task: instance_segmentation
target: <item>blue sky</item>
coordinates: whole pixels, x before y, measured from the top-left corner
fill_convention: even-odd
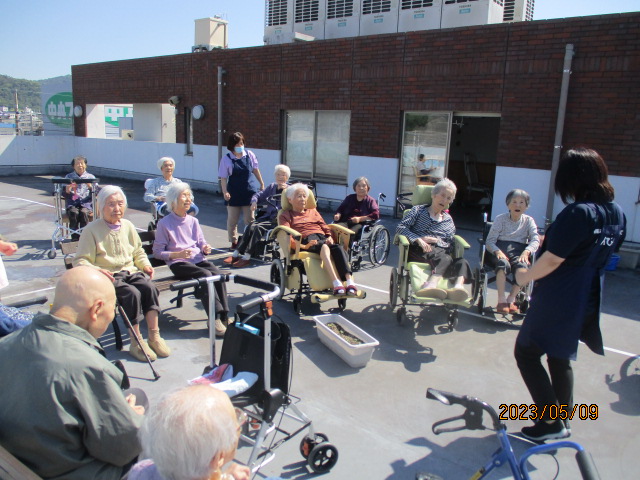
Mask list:
[[[190,52],[194,41],[194,19],[218,15],[229,21],[229,48],[238,48],[262,45],[264,29],[264,0],[183,0],[179,2],[166,0],[2,0],[2,13],[0,51],[0,74],[32,80],[37,80],[71,74],[71,65],[185,53]],[[535,0],[534,19],[557,18],[627,12],[640,10],[640,0]]]

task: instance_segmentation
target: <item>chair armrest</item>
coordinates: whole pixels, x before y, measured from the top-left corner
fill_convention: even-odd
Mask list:
[[[465,249],[471,248],[468,242],[465,239],[458,235],[455,235],[454,238],[454,243],[458,245],[459,245]]]
[[[296,242],[301,240],[301,234],[295,230],[289,227],[285,226],[279,225],[272,230],[270,235],[272,239],[277,237],[277,234],[282,231],[283,231],[292,236]]]
[[[328,224],[329,227],[334,233],[339,234],[343,234],[352,235],[356,233],[352,230],[348,228],[341,225],[330,223],[332,224]]]
[[[337,244],[341,244],[345,251],[349,252],[349,241],[352,235],[356,234],[354,231],[341,225],[335,224],[328,224],[328,225],[332,232],[332,235]]]

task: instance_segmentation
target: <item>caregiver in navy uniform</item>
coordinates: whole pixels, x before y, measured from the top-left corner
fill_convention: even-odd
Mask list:
[[[220,161],[218,175],[222,192],[227,206],[228,215],[227,222],[227,230],[232,251],[236,248],[238,240],[238,231],[237,227],[240,215],[242,213],[245,226],[249,225],[253,220],[253,212],[251,208],[251,199],[256,192],[264,190],[265,186],[258,165],[258,160],[254,153],[245,149],[245,139],[241,132],[236,132],[230,135],[227,145],[229,152]],[[259,188],[254,187],[251,182],[252,173],[259,182]]]
[[[541,255],[530,269],[517,272],[517,282],[522,285],[535,280],[530,306],[517,338],[514,352],[518,367],[537,409],[538,421],[532,426],[522,428],[523,437],[536,441],[568,437],[570,432],[566,418],[573,408],[573,373],[570,360],[575,360],[580,339],[596,354],[604,355],[603,344],[599,321],[604,269],[612,253],[617,250],[624,239],[626,220],[620,206],[614,202],[614,190],[609,182],[606,164],[596,151],[585,148],[567,150],[560,162],[555,181],[555,191],[567,205],[548,228],[540,251]],[[548,374],[540,360],[543,355],[547,355]]]

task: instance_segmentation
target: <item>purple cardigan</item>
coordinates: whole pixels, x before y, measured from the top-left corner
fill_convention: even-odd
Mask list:
[[[341,215],[339,222],[345,222],[350,219],[357,216],[367,216],[372,220],[378,220],[380,217],[378,204],[374,198],[368,195],[360,202],[357,201],[357,196],[355,193],[347,196],[335,212]]]
[[[204,261],[205,257],[202,252],[202,248],[207,244],[198,221],[195,217],[188,215],[181,217],[172,212],[170,214],[162,218],[158,223],[153,249],[154,257],[164,261],[169,265],[179,262],[188,262],[196,264]],[[188,248],[197,249],[197,253],[188,259],[169,259],[170,253],[182,250]]]

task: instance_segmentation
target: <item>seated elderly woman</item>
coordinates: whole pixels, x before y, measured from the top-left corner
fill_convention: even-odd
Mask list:
[[[88,224],[93,214],[92,195],[92,183],[72,183],[65,186],[62,194],[65,199],[66,206],[66,210],[69,220],[69,228],[73,231],[72,236],[72,240],[79,240],[79,234],[75,232]],[[87,172],[87,159],[83,156],[77,156],[72,159],[71,166],[75,170],[64,177],[72,180],[83,179],[95,179],[95,176]]]
[[[243,411],[235,409],[226,393],[207,385],[196,385],[186,387],[168,394],[163,397],[156,407],[149,411],[139,432],[139,438],[143,451],[141,458],[147,458],[134,465],[124,478],[128,480],[203,480],[207,479],[226,480],[249,480],[251,473],[249,468],[232,461],[235,455],[242,426],[247,418]]]
[[[380,219],[379,207],[375,199],[368,194],[371,188],[370,184],[367,178],[363,176],[355,179],[353,183],[353,190],[356,192],[347,196],[339,206],[334,217],[334,222],[344,226],[352,230],[356,234],[361,230],[363,222]]]
[[[212,248],[206,241],[198,220],[194,217],[187,214],[193,203],[193,194],[188,183],[178,182],[171,185],[166,194],[166,202],[170,213],[158,222],[153,249],[154,257],[166,262],[174,275],[177,279],[184,280],[220,275],[221,271],[214,265],[206,260],[205,256],[211,253]],[[229,309],[227,301],[227,292],[225,282],[213,282],[216,290],[215,307],[216,316],[215,323],[215,331],[218,336],[223,336],[226,330]],[[209,300],[208,289],[199,289],[198,296],[201,300],[206,313],[209,314]]]
[[[131,222],[123,218],[127,205],[126,196],[120,187],[109,185],[102,188],[97,198],[97,206],[102,216],[85,227],[79,240],[78,249],[73,261],[73,266],[85,265],[95,267],[113,281],[118,302],[132,323],[133,331],[129,335],[136,335],[140,340],[140,344],[151,360],[155,360],[157,356],[166,357],[172,353],[160,335],[158,323],[159,311],[159,291],[152,281],[154,271],[144,250],[135,227]],[[129,352],[135,359],[146,361],[144,354],[137,342],[132,341]],[[144,318],[147,322],[149,338],[148,343],[141,337],[139,324]]]
[[[323,268],[332,280],[334,295],[343,295],[356,296],[358,292],[352,277],[352,273],[346,252],[341,245],[335,244],[331,235],[331,231],[316,208],[307,209],[306,206],[309,190],[307,186],[301,183],[297,183],[286,189],[285,194],[292,208],[282,213],[279,218],[279,224],[293,229],[300,233],[302,238],[300,249],[315,253],[319,253],[322,260]],[[342,282],[346,280],[346,289]]]
[[[159,216],[164,216],[168,213],[166,199],[166,194],[170,185],[182,181],[172,176],[175,169],[175,160],[170,157],[161,157],[157,162],[157,166],[162,173],[162,177],[158,177],[145,183],[146,190],[144,196],[144,201],[152,203]],[[188,213],[192,215],[197,215],[199,208],[193,203]]]
[[[260,240],[265,232],[277,226],[277,214],[280,207],[280,199],[277,197],[272,200],[272,203],[268,203],[265,211],[245,228],[243,235],[232,255],[225,259],[224,263],[229,264],[233,267],[239,268],[248,265],[251,257],[260,254],[256,251]],[[288,181],[290,174],[290,170],[288,166],[280,164],[276,165],[274,174],[275,182],[271,183],[263,190],[253,195],[250,206],[252,211],[256,210],[258,204],[264,204],[270,197],[281,194],[284,189],[289,186]]]
[[[451,180],[444,178],[433,187],[431,205],[415,205],[404,217],[397,227],[396,234],[404,235],[411,243],[409,250],[409,261],[427,263],[431,265],[431,274],[416,295],[443,300],[447,299],[456,302],[462,302],[468,298],[468,294],[464,288],[464,283],[469,283],[471,278],[471,270],[467,261],[462,258],[453,260],[451,256],[455,232],[455,226],[452,218],[446,210],[454,200],[457,190],[455,184]],[[443,277],[453,283],[452,288],[444,289],[437,287]]]

